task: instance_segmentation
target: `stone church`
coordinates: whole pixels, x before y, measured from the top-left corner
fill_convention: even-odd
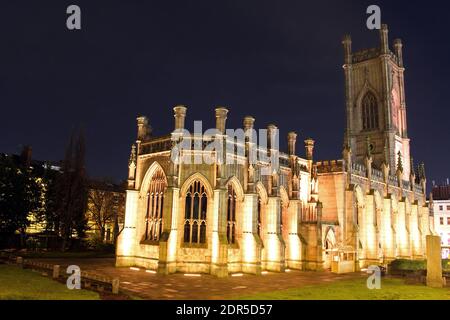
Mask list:
[[[397,258],[417,259],[425,256],[425,236],[432,233],[432,217],[426,202],[426,180],[424,164],[415,167],[411,157],[407,129],[402,42],[395,39],[392,52],[389,46],[387,25],[383,25],[380,31],[380,47],[352,53],[350,36],[343,38],[346,108],[347,121],[342,160],[314,161],[314,140],[304,140],[304,157],[297,155],[297,133],[291,132],[287,135],[288,149],[286,153],[279,150],[275,141],[277,126],[267,125],[267,143],[261,146],[253,136],[255,118],[248,116],[243,119],[244,139],[240,141],[227,134],[226,123],[228,109],[221,107],[215,109],[216,125],[214,135],[186,135],[185,124],[187,108],[181,105],[174,108],[174,131],[167,136],[152,137],[148,118],[137,118],[137,139],[132,148],[129,164],[125,224],[118,241],[116,266],[139,266],[165,274],[178,272],[211,274],[221,277],[234,273],[260,274],[265,271],[284,272],[289,269],[320,270],[332,267],[333,262],[346,259],[352,266],[351,271],[373,264],[383,264]],[[173,151],[181,142],[193,148],[183,148],[178,154],[184,159],[207,158],[212,161],[180,161],[173,157]],[[228,147],[222,152],[206,147],[211,140]]]

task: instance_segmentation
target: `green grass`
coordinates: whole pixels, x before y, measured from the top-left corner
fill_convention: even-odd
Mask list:
[[[318,286],[306,286],[301,288],[278,291],[263,293],[259,293],[249,296],[238,297],[239,299],[248,300],[450,300],[450,288],[430,288],[423,285],[406,285],[402,279],[382,279],[381,285],[381,289],[369,290],[366,285],[366,279],[356,279],[354,280],[346,280]]]
[[[92,291],[82,290],[69,290],[65,284],[55,281],[50,278],[45,277],[38,273],[30,270],[23,270],[16,266],[6,265],[0,265],[0,299],[3,300],[95,300],[99,299],[99,294]]]
[[[32,258],[47,259],[45,258],[54,259],[60,259],[65,258],[78,259],[101,258],[114,258],[116,254],[108,252],[88,251],[73,252],[69,251],[70,252],[65,252],[51,251],[53,252],[31,253],[27,253],[20,255],[26,258]]]

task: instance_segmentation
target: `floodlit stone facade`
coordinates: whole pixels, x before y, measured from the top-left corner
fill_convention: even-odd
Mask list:
[[[245,138],[240,141],[226,131],[227,108],[216,108],[216,131],[212,134],[190,135],[184,130],[187,108],[181,105],[174,108],[175,130],[167,136],[152,137],[147,117],[139,117],[137,139],[132,148],[129,164],[125,225],[118,242],[116,266],[140,266],[166,274],[178,272],[191,273],[208,273],[222,277],[238,272],[258,274],[265,270],[283,272],[287,269],[319,270],[331,267],[332,252],[344,248],[348,252],[353,252],[355,269],[372,264],[381,264],[396,258],[424,258],[427,234],[431,234],[432,218],[426,202],[426,181],[424,165],[420,165],[416,173],[410,156],[407,133],[401,41],[394,41],[395,54],[388,49],[387,26],[381,28],[381,48],[352,53],[350,36],[344,37],[347,122],[342,160],[313,162],[314,142],[311,138],[304,141],[305,157],[299,157],[296,152],[297,135],[293,132],[288,134],[288,153],[280,152],[276,140],[278,129],[273,125],[267,126],[267,144],[261,146],[251,133],[254,128],[254,118],[245,116],[242,129]],[[221,153],[209,147],[212,140],[227,148]],[[177,149],[182,144],[188,148]]]

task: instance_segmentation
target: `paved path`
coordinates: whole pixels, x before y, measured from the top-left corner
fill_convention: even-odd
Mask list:
[[[309,285],[323,284],[340,280],[360,278],[365,276],[360,273],[341,275],[336,275],[329,272],[317,272],[295,271],[284,273],[270,273],[260,276],[246,275],[221,279],[208,275],[201,275],[201,277],[189,277],[179,274],[164,276],[148,273],[142,268],[138,271],[127,268],[114,268],[114,259],[37,259],[44,262],[64,266],[71,264],[79,266],[82,271],[88,271],[111,277],[119,277],[121,290],[145,299],[179,299],[196,300],[219,299],[232,299],[240,296],[249,295],[254,293],[281,290]]]

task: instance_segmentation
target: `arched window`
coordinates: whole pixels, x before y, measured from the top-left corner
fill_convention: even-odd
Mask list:
[[[280,233],[282,234],[284,230],[284,220],[287,216],[287,212],[288,208],[286,203],[282,201],[280,203]]]
[[[162,169],[158,168],[153,175],[150,183],[150,187],[147,196],[147,209],[145,223],[145,240],[158,241],[160,237],[162,230],[163,218],[164,196],[164,192],[167,186],[167,183],[165,175]]]
[[[196,180],[190,186],[186,195],[185,202],[185,210],[184,233],[184,243],[201,244],[206,243],[206,224],[207,202],[207,198],[206,189],[200,181]]]
[[[375,130],[379,128],[379,119],[377,101],[375,96],[369,91],[362,99],[362,116],[363,130]]]
[[[236,204],[237,198],[236,193],[234,189],[231,184],[228,187],[228,192],[227,213],[227,239],[229,244],[234,244],[236,240]]]
[[[260,238],[261,236],[262,222],[261,218],[262,212],[262,199],[260,195],[258,193],[257,208],[257,233]]]

